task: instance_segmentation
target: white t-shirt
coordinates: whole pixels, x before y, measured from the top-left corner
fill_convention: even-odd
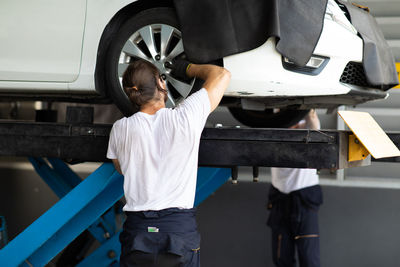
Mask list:
[[[315,169],[288,168],[271,168],[272,185],[276,188],[281,192],[287,194],[293,191],[319,184],[319,177]]]
[[[271,184],[281,192],[287,194],[293,191],[301,189],[319,184],[319,177],[315,169],[291,168],[271,168]],[[304,129],[311,128],[310,122],[306,121],[302,121],[298,123],[304,127],[298,127]],[[313,126],[320,130],[320,124],[318,120],[315,126]]]
[[[203,88],[190,96],[174,109],[162,108],[154,115],[138,112],[128,118],[121,119],[114,123],[110,135],[107,158],[112,159],[118,159],[124,178],[124,190],[126,201],[123,211],[159,210],[169,208],[183,208],[187,209],[193,207],[196,187],[198,160],[198,153],[201,133],[211,109],[207,91]]]

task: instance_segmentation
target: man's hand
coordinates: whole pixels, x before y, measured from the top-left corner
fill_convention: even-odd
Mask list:
[[[171,75],[181,80],[186,81],[190,80],[190,79],[187,75],[187,70],[191,64],[191,63],[185,60],[179,59],[177,60],[175,60],[171,63],[173,64],[169,66],[171,69]]]
[[[316,112],[315,109],[312,109],[304,118],[306,122],[306,127],[309,129],[315,130],[319,130],[320,128],[320,122]]]
[[[230,80],[230,72],[224,68],[215,65],[205,64],[192,64],[185,60],[180,59],[178,60],[174,60],[170,66],[172,70],[170,74],[184,81],[186,81],[192,78],[197,77],[204,80],[203,87],[207,90],[211,106],[211,112],[216,108],[221,100],[224,93],[229,84]]]

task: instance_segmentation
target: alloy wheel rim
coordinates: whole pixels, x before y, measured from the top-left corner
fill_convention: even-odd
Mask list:
[[[195,80],[193,79],[188,82],[179,80],[171,75],[171,70],[166,65],[172,62],[173,59],[184,57],[184,51],[181,33],[179,30],[172,26],[164,24],[152,24],[143,27],[131,35],[125,43],[120,54],[118,65],[118,75],[121,89],[122,91],[122,75],[130,63],[138,59],[143,59],[148,61],[155,65],[158,69],[167,86],[168,92],[168,99],[166,105],[168,107],[174,107],[189,95],[193,87]]]

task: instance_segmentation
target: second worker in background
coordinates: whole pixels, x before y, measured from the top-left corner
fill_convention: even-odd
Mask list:
[[[319,183],[319,177],[315,169],[283,168],[271,168],[272,186],[271,184],[268,200],[268,208],[270,212],[269,218],[267,223],[272,232],[272,245],[273,261],[276,266],[281,267],[296,267],[295,252],[297,248],[298,260],[301,267],[320,267],[320,261],[319,232],[318,221],[318,211],[319,207],[322,203],[322,192]],[[311,129],[320,129],[320,122],[315,110],[311,110],[305,118],[297,124],[290,128]]]

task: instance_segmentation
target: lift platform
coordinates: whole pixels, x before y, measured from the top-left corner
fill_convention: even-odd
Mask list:
[[[199,156],[199,166],[215,167],[252,166],[328,169],[339,169],[357,166],[368,165],[370,160],[348,162],[349,146],[349,136],[353,135],[351,131],[331,130],[269,129],[252,129],[229,127],[223,128],[205,128],[201,137]],[[97,124],[74,124],[11,122],[0,122],[0,156],[41,157],[59,158],[69,163],[88,162],[107,162],[106,153],[111,125]],[[400,133],[396,132],[386,133],[396,146],[400,147]],[[400,162],[399,157],[381,159],[381,161]]]
[[[62,251],[63,255],[71,248],[76,253],[73,265],[82,266],[117,266],[120,253],[118,239],[123,219],[121,198],[123,197],[123,177],[116,172],[112,164],[105,158],[111,125],[84,123],[56,123],[0,122],[0,156],[13,156],[28,157],[37,172],[55,193],[59,196],[60,200],[38,219],[0,250],[0,266],[43,266]],[[350,161],[351,147],[358,143],[350,131],[327,130],[247,129],[224,127],[226,128],[207,128],[203,131],[200,144],[198,177],[195,204],[197,206],[231,177],[236,178],[236,166],[313,168],[318,169],[336,169],[369,165],[372,157],[364,155],[357,156]],[[71,164],[82,162],[104,162],[97,170],[83,180],[72,171],[66,162]],[[400,147],[400,133],[387,133],[397,147]],[[385,158],[384,161],[400,162],[400,157]],[[94,251],[88,255],[89,248]]]

